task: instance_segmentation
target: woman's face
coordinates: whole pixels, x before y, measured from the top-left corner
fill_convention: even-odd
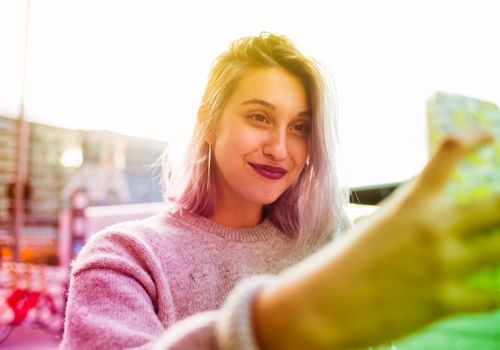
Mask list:
[[[308,151],[311,114],[304,86],[298,78],[281,68],[272,67],[252,70],[243,76],[225,105],[214,134],[213,147],[217,193],[217,205],[221,204],[241,207],[242,204],[261,206],[274,202],[282,193],[296,181],[305,163]]]

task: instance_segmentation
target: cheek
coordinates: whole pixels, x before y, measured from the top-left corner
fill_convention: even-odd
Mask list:
[[[297,166],[301,166],[305,163],[309,150],[308,141],[306,140],[297,140],[291,144],[290,147],[290,151],[289,151],[294,161]]]
[[[236,154],[242,156],[255,150],[262,142],[262,135],[254,130],[253,131],[248,128],[240,127],[235,127],[230,130],[228,129],[220,136],[216,142],[220,149],[222,154],[226,153],[229,154]]]

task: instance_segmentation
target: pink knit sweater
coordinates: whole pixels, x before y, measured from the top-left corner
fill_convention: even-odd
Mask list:
[[[93,236],[83,249],[73,264],[62,349],[123,349],[127,348],[148,349],[257,349],[251,321],[251,303],[256,292],[270,277],[246,277],[273,275],[304,258],[325,243],[326,239],[293,254],[288,253],[294,242],[267,219],[253,228],[237,229],[229,228],[192,214],[174,216],[165,212],[144,220],[124,223],[110,227]],[[234,288],[241,279],[245,280]]]

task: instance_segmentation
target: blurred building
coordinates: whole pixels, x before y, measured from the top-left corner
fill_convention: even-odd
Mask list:
[[[160,170],[152,166],[166,148],[166,142],[126,136],[107,131],[89,131],[65,129],[29,122],[29,142],[26,166],[28,180],[24,187],[25,211],[25,221],[20,244],[24,247],[24,256],[29,255],[30,247],[57,246],[58,218],[60,211],[70,205],[71,192],[84,186],[85,181],[89,187],[112,188],[101,203],[92,203],[103,205],[110,204],[157,202],[163,201],[158,175]],[[0,256],[9,254],[9,246],[13,242],[11,235],[14,207],[14,193],[18,152],[17,137],[17,120],[0,116],[0,249]],[[78,172],[82,173],[81,179],[86,180],[78,184],[72,189],[67,185]],[[84,174],[89,169],[100,169],[93,172],[93,177]],[[110,180],[103,179],[109,175]]]

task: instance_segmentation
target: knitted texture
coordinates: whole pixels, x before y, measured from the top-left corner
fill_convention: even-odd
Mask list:
[[[263,275],[258,275],[247,279],[238,284],[228,298],[221,311],[221,316],[216,326],[217,338],[218,344],[221,349],[228,350],[257,350],[259,349],[252,318],[253,303],[257,294],[265,284],[270,283],[272,277]]]
[[[229,228],[193,214],[173,215],[165,212],[144,220],[124,223],[112,226],[92,236],[80,253],[72,268],[62,349],[124,349],[128,348],[145,349],[219,349],[218,343],[223,345],[225,349],[244,349],[238,344],[245,342],[251,328],[251,300],[261,284],[250,283],[240,288],[226,305],[222,307],[228,295],[239,281],[254,275],[274,275],[299,261],[320,247],[324,242],[318,242],[298,252],[289,253],[294,242],[267,219],[255,227],[237,229]]]

